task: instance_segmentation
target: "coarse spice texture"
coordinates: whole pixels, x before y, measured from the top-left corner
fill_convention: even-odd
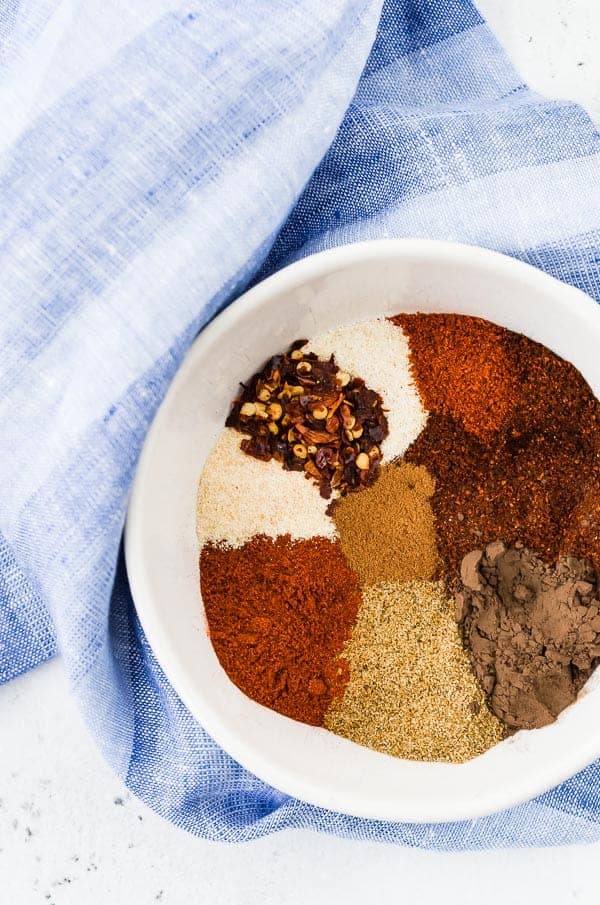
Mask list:
[[[207,545],[202,549],[200,559],[201,589],[211,641],[221,664],[232,681],[250,698],[285,715],[308,724],[322,725],[325,713],[334,698],[342,693],[348,677],[348,664],[340,655],[354,623],[362,599],[356,577],[348,566],[338,543],[320,537],[292,542],[288,535],[275,539],[258,535],[240,548]]]
[[[257,534],[266,534],[274,537],[289,534],[293,540],[320,536],[334,538],[336,534],[334,522],[326,515],[327,501],[323,499],[301,472],[285,472],[275,460],[263,462],[246,455],[241,451],[239,434],[231,428],[225,428],[220,435],[204,466],[198,487],[196,528],[200,549],[207,543],[225,543],[230,546],[241,546]]]
[[[357,621],[343,655],[350,662],[350,677],[343,696],[332,703],[324,719],[327,728],[358,743],[394,756],[417,760],[463,762],[482,753],[503,738],[503,726],[487,707],[484,694],[473,675],[454,616],[454,603],[448,600],[441,583],[418,580],[404,583],[396,582],[382,583],[365,590]]]
[[[600,564],[598,493],[600,481],[600,405],[580,373],[574,367],[529,338],[505,331],[504,342],[518,366],[518,394],[501,428],[484,440],[466,429],[460,414],[431,410],[424,430],[406,453],[407,461],[426,465],[436,479],[436,489],[431,501],[436,520],[439,549],[449,577],[457,574],[463,557],[472,549],[498,537],[510,546],[519,540],[551,564],[560,553],[588,556],[597,569]],[[490,383],[489,392],[494,393],[496,388]]]
[[[495,541],[482,550],[474,550],[464,558],[461,568],[461,589],[456,596],[457,609],[476,675],[489,696],[491,709],[508,726],[514,729],[537,728],[553,722],[561,711],[574,701],[600,658],[600,603],[596,573],[588,561],[567,556],[560,557],[554,566],[546,565],[533,553],[520,545],[508,549],[501,541]]]
[[[375,482],[379,471],[381,456],[380,444],[388,434],[387,418],[383,410],[381,396],[367,386],[361,377],[344,371],[337,365],[333,354],[324,359],[305,349],[306,340],[297,340],[286,352],[273,356],[246,384],[241,384],[238,398],[233,402],[226,424],[245,435],[240,445],[243,452],[262,461],[276,460],[286,470],[299,471],[317,484],[322,497],[329,499],[334,491],[340,494],[359,490]]]
[[[591,475],[585,484],[581,498],[573,511],[564,531],[561,547],[563,552],[569,551],[576,556],[586,558],[593,562],[600,577],[600,466],[596,463],[600,461],[600,454],[596,451],[596,462]]]
[[[350,565],[360,578],[362,584],[367,586],[384,582],[418,579],[432,579],[439,565],[436,542],[434,518],[430,502],[435,482],[425,467],[403,462],[384,465],[376,483],[359,494],[353,494],[337,500],[331,509],[340,538],[342,549]]]
[[[426,415],[410,369],[408,343],[403,330],[384,319],[359,322],[341,326],[317,336],[309,341],[306,348],[323,357],[334,354],[340,366],[347,372],[361,376],[367,384],[381,395],[387,415],[389,432],[381,444],[384,461],[389,461],[403,455],[408,447],[425,425]]]
[[[452,415],[460,421],[468,431],[484,439],[503,425],[518,393],[517,370],[513,347],[505,342],[509,331],[479,318],[450,314],[401,314],[391,318],[392,323],[402,327],[408,336],[412,369],[425,408]]]

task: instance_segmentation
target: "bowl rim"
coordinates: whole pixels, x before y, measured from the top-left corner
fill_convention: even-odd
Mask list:
[[[433,813],[426,809],[405,808],[402,816],[398,816],[398,807],[391,808],[387,816],[365,804],[350,807],[333,792],[323,795],[296,773],[276,768],[268,759],[248,750],[241,737],[220,719],[218,708],[204,698],[201,706],[198,700],[198,688],[179,661],[170,640],[144,599],[151,591],[146,585],[143,567],[142,526],[142,506],[153,449],[161,440],[160,424],[165,411],[207,347],[229,332],[243,310],[246,315],[272,296],[359,261],[426,255],[482,270],[512,272],[524,285],[558,296],[564,305],[578,304],[581,316],[589,321],[590,329],[600,331],[600,306],[587,294],[518,259],[474,245],[425,239],[402,238],[369,240],[330,248],[293,262],[244,292],[213,318],[193,341],[169,386],[150,426],[138,462],[130,496],[124,531],[124,554],[132,596],[138,617],[158,663],[186,707],[217,744],[246,769],[271,786],[304,802],[359,818],[417,823],[436,823],[484,817],[530,800],[562,782],[590,764],[600,753],[600,742],[581,745],[567,764],[560,762],[539,770],[534,783],[529,776],[526,782],[515,781],[509,795],[500,788],[490,789],[485,798],[471,799],[463,809],[455,805]]]

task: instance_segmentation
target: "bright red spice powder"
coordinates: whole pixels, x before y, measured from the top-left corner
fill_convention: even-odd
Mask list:
[[[484,439],[501,427],[506,420],[518,391],[517,376],[512,348],[505,343],[506,330],[480,318],[450,314],[400,314],[390,320],[403,328],[409,339],[413,373],[425,408],[457,418],[470,433]]]
[[[456,575],[463,555],[499,537],[509,545],[519,540],[551,564],[560,553],[589,558],[600,570],[600,405],[580,373],[572,365],[530,339],[476,319],[454,315],[406,315],[397,319],[410,335],[412,364],[419,389],[431,410],[425,428],[406,453],[408,461],[426,465],[437,481],[432,501],[438,532],[438,545],[448,573]],[[466,382],[468,367],[475,367],[473,355],[463,360],[462,353],[477,336],[483,356],[490,354],[494,364],[483,382],[479,373],[472,373],[475,389],[471,391]],[[442,382],[433,390],[430,373],[427,369],[442,353],[448,355]],[[477,403],[485,397],[501,400],[500,408],[484,404],[481,412],[487,431],[476,430]],[[512,362],[514,376],[509,379],[500,361]],[[494,411],[502,422],[491,432]],[[437,380],[443,376],[438,366]]]
[[[322,725],[325,713],[333,698],[341,694],[348,680],[348,664],[339,656],[352,628],[362,598],[356,575],[348,566],[339,544],[320,537],[291,542],[289,535],[272,539],[260,534],[238,549],[207,545],[202,549],[200,560],[201,588],[211,640],[221,664],[233,682],[249,697],[287,716],[312,725]]]

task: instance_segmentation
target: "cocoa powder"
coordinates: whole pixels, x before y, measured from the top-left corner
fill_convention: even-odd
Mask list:
[[[495,541],[482,550],[474,550],[464,557],[461,566],[461,590],[456,593],[457,614],[475,673],[488,697],[492,711],[511,729],[538,728],[552,722],[564,708],[574,701],[600,657],[600,603],[596,573],[588,561],[562,555],[554,566],[550,566],[520,544],[508,549],[501,541]]]

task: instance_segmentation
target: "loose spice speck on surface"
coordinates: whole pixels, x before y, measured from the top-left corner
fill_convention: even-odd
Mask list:
[[[502,724],[488,709],[483,692],[473,675],[454,617],[454,604],[447,598],[442,583],[421,581],[383,583],[364,590],[357,621],[343,655],[350,665],[350,677],[343,696],[332,703],[324,719],[327,728],[358,743],[390,755],[415,760],[461,762],[479,755],[503,738]]]

